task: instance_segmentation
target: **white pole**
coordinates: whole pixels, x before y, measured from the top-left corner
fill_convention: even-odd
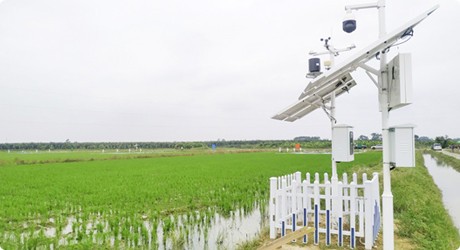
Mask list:
[[[337,199],[338,187],[338,183],[337,164],[334,158],[333,152],[331,152],[332,168],[331,185],[332,183],[332,219],[335,223],[337,220],[338,210],[339,208]],[[336,95],[334,90],[331,94],[330,120],[331,124],[331,141],[333,144],[332,136],[333,138],[333,132],[334,126],[336,122],[335,118],[336,112],[335,99]],[[334,59],[334,55],[331,51],[330,54],[330,63],[331,67],[333,66],[335,61]]]
[[[394,249],[394,231],[393,196],[391,190],[390,158],[389,153],[390,152],[388,124],[389,117],[388,88],[387,71],[386,67],[387,61],[386,54],[382,52],[380,55],[380,70],[378,79],[379,85],[379,105],[382,116],[382,135],[383,157],[383,192],[382,196],[383,214],[383,245],[385,250],[390,250]],[[352,5],[344,7],[347,10],[369,8],[376,7],[378,8],[379,22],[379,38],[386,36],[385,0],[378,0],[377,4],[368,4]]]
[[[383,208],[383,245],[385,250],[390,250],[394,249],[394,240],[393,197],[391,189],[390,159],[389,152],[390,152],[388,122],[389,118],[388,101],[388,87],[386,63],[386,53],[380,53],[380,70],[379,85],[381,86],[379,91],[380,107],[382,115],[382,134],[383,156],[383,181],[384,181],[382,198]],[[385,13],[385,0],[379,0],[378,4],[379,22],[379,38],[386,36]]]
[[[331,108],[330,113],[331,111],[331,120],[330,118],[331,124],[331,141],[332,143],[333,130],[335,123],[335,96],[336,98],[335,92],[332,92],[331,97]],[[332,153],[332,175],[331,180],[336,180],[338,179],[337,174],[337,169],[336,162],[333,155]]]

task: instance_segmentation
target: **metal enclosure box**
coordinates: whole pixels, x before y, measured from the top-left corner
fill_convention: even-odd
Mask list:
[[[320,70],[320,59],[318,58],[310,58],[309,61],[309,72],[313,73],[314,72],[320,72],[321,68]]]
[[[349,162],[354,160],[353,127],[348,125],[343,124],[341,125],[337,125],[333,127],[332,140],[332,152],[333,160],[337,162]]]
[[[411,55],[407,53],[401,53],[394,57],[388,64],[389,101],[389,108],[395,109],[411,104],[412,100],[412,74],[411,59]]]
[[[414,132],[413,130],[415,126],[408,124],[410,125],[402,125],[391,127],[389,129],[390,158],[390,162],[394,163],[396,167],[415,167],[415,149]]]

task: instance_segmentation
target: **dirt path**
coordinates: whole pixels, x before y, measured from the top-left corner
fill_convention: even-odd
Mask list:
[[[454,157],[458,159],[460,159],[460,154],[458,153],[456,153],[450,152],[446,150],[442,150],[441,152],[447,155]]]

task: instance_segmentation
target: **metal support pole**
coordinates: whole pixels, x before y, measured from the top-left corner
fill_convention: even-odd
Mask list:
[[[335,123],[335,118],[334,120],[335,114],[335,92],[332,92],[331,97],[331,110],[330,108],[331,116],[332,118],[330,119],[331,123],[331,140],[333,135],[333,130]],[[333,154],[331,154],[332,158],[332,173],[331,180],[336,180],[338,179],[337,174],[337,169],[336,162],[334,158]],[[332,143],[332,140],[331,141]]]
[[[387,58],[383,50],[380,55],[380,69],[378,77],[378,82],[377,86],[379,91],[379,105],[382,116],[382,135],[383,157],[383,192],[382,197],[383,209],[383,246],[385,250],[394,250],[394,226],[393,203],[393,197],[391,189],[390,159],[389,130],[388,119],[389,121],[389,115],[388,86],[389,88],[387,73]],[[346,6],[344,10],[356,10],[376,7],[378,9],[379,25],[379,38],[386,36],[385,0],[379,0],[375,3],[352,5]],[[363,67],[366,69],[366,65],[359,65]]]
[[[331,102],[330,113],[331,119],[330,117],[331,127],[331,141],[332,143],[333,129],[336,121],[335,118],[336,110],[335,103],[335,99],[336,95],[334,90],[331,94]],[[337,169],[336,162],[334,158],[332,153],[331,152],[332,162],[332,173],[331,180],[334,185],[334,180],[336,181],[338,180],[337,173]],[[331,66],[334,65],[334,55],[331,51],[330,53],[330,58]]]
[[[382,196],[383,210],[383,246],[385,250],[394,250],[394,226],[393,203],[393,197],[391,189],[390,158],[389,131],[389,127],[388,123],[389,117],[388,90],[387,72],[386,65],[387,58],[385,53],[381,53],[380,58],[379,97],[381,113],[382,113],[382,135],[383,157],[383,192]],[[379,38],[386,36],[385,13],[385,0],[379,0],[378,3],[379,25]]]
[[[338,182],[337,165],[336,161],[335,161],[333,153],[331,151],[332,167],[331,185],[332,187],[332,218],[333,224],[337,224],[338,212],[339,208],[337,199],[339,190],[338,189]],[[335,124],[335,92],[332,92],[331,99],[331,115],[332,119],[330,119],[331,121],[331,143],[333,140],[332,141],[333,132],[333,128]]]
[[[331,183],[332,185],[332,216],[334,224],[336,223],[338,213],[338,209],[339,209],[337,200],[338,190],[338,183],[337,164],[335,160],[332,152],[331,151],[332,169]],[[336,112],[335,99],[336,95],[334,90],[331,94],[331,105],[330,109],[331,119],[330,118],[331,126],[331,143],[333,140],[332,141],[333,134],[333,129],[336,122],[335,118]],[[334,64],[334,59],[335,55],[331,52],[330,54],[330,58],[331,66],[335,65]]]

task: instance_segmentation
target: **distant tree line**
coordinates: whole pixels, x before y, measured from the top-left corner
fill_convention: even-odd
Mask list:
[[[0,143],[0,150],[104,150],[152,149],[203,149],[212,148],[213,145],[224,148],[257,149],[282,148],[293,148],[298,143],[305,149],[324,149],[331,148],[331,141],[327,139],[322,139],[317,136],[300,136],[290,140],[228,140],[221,139],[214,141],[178,142],[72,142],[68,139],[63,142],[59,142],[37,143],[33,142],[25,143]],[[460,139],[452,139],[447,136],[439,136],[434,139],[424,136],[415,135],[416,147],[430,147],[433,143],[438,142],[444,147],[448,147],[453,144],[460,144]],[[365,145],[369,148],[374,145],[381,144],[381,134],[376,133],[372,133],[370,137],[363,135],[358,136],[355,141],[355,144]]]
[[[330,148],[331,144],[330,140],[323,140],[318,137],[318,139],[312,140],[227,140],[207,141],[185,142],[71,142],[67,140],[63,142],[35,143],[36,142],[22,143],[4,143],[0,144],[0,150],[85,150],[108,150],[151,149],[187,149],[212,148],[213,143],[216,147],[250,149],[285,148],[291,148],[295,147],[295,144],[300,143],[303,148]]]
[[[444,149],[452,145],[460,145],[460,138],[453,139],[448,137],[447,135],[443,136],[438,136],[433,139],[426,136],[422,136],[416,135],[414,137],[416,147],[419,148],[430,147],[434,143],[440,143]],[[372,132],[371,137],[369,137],[365,135],[361,135],[356,139],[355,144],[358,144],[365,145],[368,147],[378,144],[381,144],[382,137],[381,134],[377,133],[373,133]]]
[[[300,137],[296,137],[295,136],[294,141],[319,141],[322,139],[318,136],[298,136]]]
[[[460,138],[453,138],[455,139],[450,138],[446,135],[444,136],[437,136],[434,140],[434,142],[439,143],[440,143],[443,148],[447,148],[451,146],[460,146]]]

